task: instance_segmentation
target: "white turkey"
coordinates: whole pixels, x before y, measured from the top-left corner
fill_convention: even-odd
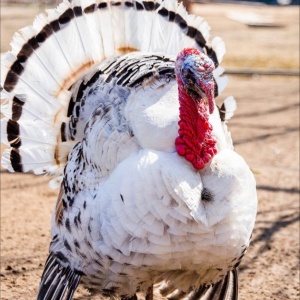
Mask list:
[[[65,1],[46,15],[39,15],[32,26],[20,30],[14,37],[11,50],[2,60],[1,84],[2,106],[2,140],[10,147],[3,154],[2,165],[10,171],[55,174],[57,178],[50,183],[54,186],[60,183],[60,190],[52,220],[52,241],[39,288],[38,299],[72,299],[79,282],[100,295],[134,300],[139,292],[148,300],[153,299],[153,290],[170,299],[238,299],[236,269],[248,246],[256,215],[257,198],[254,177],[244,160],[234,151],[226,123],[235,109],[235,101],[229,97],[219,111],[214,101],[226,84],[219,64],[225,52],[224,42],[218,37],[209,44],[209,27],[202,18],[190,15],[175,0],[121,1],[76,0],[71,2]]]

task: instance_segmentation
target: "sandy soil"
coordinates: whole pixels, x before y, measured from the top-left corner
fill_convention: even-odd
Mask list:
[[[238,104],[238,110],[234,118],[229,124],[236,147],[236,151],[246,159],[256,176],[259,201],[259,209],[251,246],[239,269],[240,279],[240,300],[257,299],[299,299],[299,77],[230,76],[229,86],[223,96],[234,94]],[[10,174],[1,170],[1,300],[22,299],[35,299],[39,281],[47,255],[50,238],[50,220],[57,193],[48,187],[49,177],[37,177],[30,174]],[[224,65],[230,68],[274,68],[297,69],[299,65],[299,7],[280,8],[276,7],[251,7],[215,4],[216,5],[193,5],[192,10],[206,17],[213,29],[213,34],[223,37],[227,45],[228,54]],[[31,23],[33,17],[41,7],[29,6],[2,6],[1,17],[1,51],[8,50],[9,40],[16,29]],[[245,25],[228,19],[226,15],[232,11],[244,13],[255,12],[272,18],[285,27],[279,28],[250,28]],[[81,288],[73,299],[98,299],[88,296],[87,292]]]

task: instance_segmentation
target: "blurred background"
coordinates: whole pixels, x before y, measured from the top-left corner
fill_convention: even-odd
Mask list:
[[[204,17],[211,27],[211,37],[220,36],[225,42],[227,50],[223,63],[229,80],[227,90],[216,100],[220,105],[226,96],[232,95],[236,98],[238,108],[233,118],[228,125],[232,135],[236,151],[246,159],[256,177],[259,200],[259,209],[251,246],[239,269],[240,277],[240,300],[258,299],[275,300],[299,299],[299,111],[299,0],[265,0],[256,2],[226,1],[184,2],[188,7],[189,12]],[[50,227],[51,213],[56,200],[57,192],[48,187],[49,178],[35,176],[31,174],[10,174],[1,168],[1,299],[34,299],[47,254],[50,238]],[[32,23],[36,15],[46,9],[55,7],[60,1],[15,1],[1,0],[1,53],[8,51],[10,42],[15,31]],[[74,299],[97,299],[89,296],[87,291],[80,289]]]
[[[221,1],[213,0],[194,0],[196,1],[183,0],[183,2],[186,7],[191,3],[230,3],[249,4],[262,3],[266,4],[277,5],[299,5],[299,0],[250,0],[246,1],[232,0],[225,0]],[[56,0],[44,0],[40,1],[36,0],[2,0],[2,3],[9,3],[7,4],[16,3],[18,4],[23,3],[34,3],[42,5],[51,5],[60,3],[60,1]]]

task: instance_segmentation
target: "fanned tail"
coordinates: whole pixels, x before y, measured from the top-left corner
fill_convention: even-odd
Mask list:
[[[67,300],[71,300],[83,274],[79,271],[73,270],[69,267],[65,267],[61,266],[55,255],[56,254],[51,253],[48,258],[46,262],[39,289],[37,300],[60,300],[64,299]]]
[[[70,89],[78,79],[84,76],[105,59],[136,51],[141,51],[153,54],[157,53],[175,57],[185,47],[196,47],[212,58],[217,67],[220,63],[225,52],[225,47],[221,38],[215,38],[209,45],[209,25],[200,17],[188,15],[184,7],[175,0],[152,0],[146,1],[136,0],[75,0],[70,2],[66,0],[55,9],[48,10],[46,15],[42,14],[38,16],[32,25],[22,29],[15,34],[12,43],[12,50],[1,58],[1,101],[3,117],[1,127],[2,141],[10,147],[3,152],[2,165],[10,171],[25,172],[32,170],[37,174],[46,173],[61,174],[70,151],[77,142],[82,139],[82,134],[77,134],[75,139],[65,135],[65,131],[74,116],[69,112],[72,93]],[[218,66],[215,76],[217,89],[217,96],[227,83],[221,75],[223,70]],[[88,119],[87,114],[81,122],[81,125]]]

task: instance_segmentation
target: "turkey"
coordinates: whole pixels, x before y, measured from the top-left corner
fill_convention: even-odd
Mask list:
[[[209,44],[209,26],[202,18],[187,14],[183,6],[174,0],[115,0],[76,0],[62,2],[58,7],[38,16],[33,25],[22,29],[16,33],[11,44],[13,49],[2,58],[1,68],[2,141],[9,146],[3,153],[2,165],[11,172],[29,172],[55,175],[50,185],[60,188],[52,219],[52,237],[49,254],[40,283],[37,299],[42,300],[72,299],[79,283],[94,292],[107,297],[130,300],[137,299],[137,292],[148,300],[159,294],[170,299],[238,299],[238,281],[236,269],[248,247],[255,220],[257,205],[255,180],[244,159],[235,152],[226,123],[236,109],[233,97],[227,98],[219,110],[214,100],[226,86],[226,78],[221,76],[223,71],[219,65],[225,52],[224,42],[216,36]]]

